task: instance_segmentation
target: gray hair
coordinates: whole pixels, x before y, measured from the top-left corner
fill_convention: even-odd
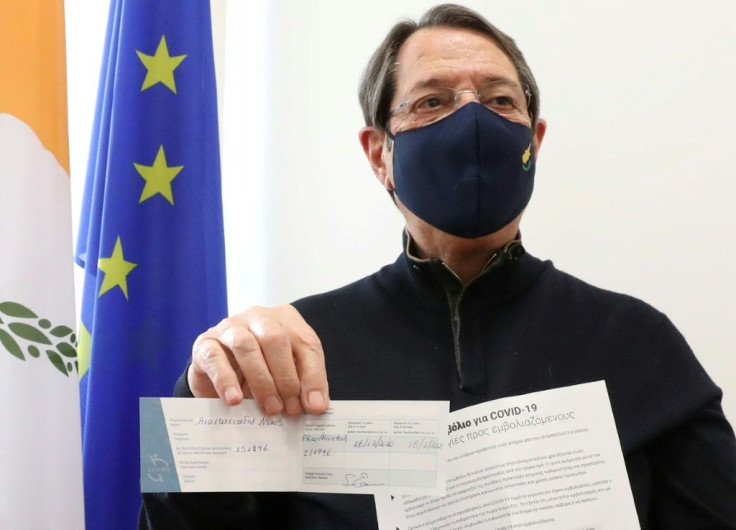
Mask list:
[[[435,27],[447,27],[473,30],[488,36],[495,41],[511,60],[517,71],[521,83],[527,86],[531,94],[528,111],[534,128],[539,115],[539,90],[533,75],[522,53],[516,45],[513,39],[501,31],[476,12],[462,6],[451,4],[444,4],[433,7],[417,22],[407,19],[401,20],[393,26],[384,40],[374,53],[364,71],[360,82],[359,98],[366,125],[377,127],[386,131],[388,127],[390,106],[396,87],[395,77],[399,50],[409,37],[419,29]]]

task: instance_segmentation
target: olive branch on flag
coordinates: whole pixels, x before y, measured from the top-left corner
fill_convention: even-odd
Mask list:
[[[21,360],[25,361],[24,349],[32,358],[39,358],[43,349],[53,366],[66,376],[78,370],[77,355],[76,349],[77,339],[71,328],[63,325],[52,326],[50,321],[39,317],[31,310],[19,303],[7,301],[0,303],[0,344],[12,355]]]

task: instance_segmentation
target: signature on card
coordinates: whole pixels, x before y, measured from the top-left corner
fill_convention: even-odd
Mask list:
[[[367,473],[363,472],[358,475],[354,474],[345,474],[345,486],[352,486],[358,488],[373,486],[382,486],[386,483],[371,482],[367,482],[369,478]]]

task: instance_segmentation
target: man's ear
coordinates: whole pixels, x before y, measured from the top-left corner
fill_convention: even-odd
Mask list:
[[[533,135],[533,141],[534,151],[535,157],[537,157],[547,128],[547,124],[546,120],[540,118],[537,121]]]
[[[375,175],[381,183],[387,190],[392,191],[394,188],[393,180],[388,167],[388,160],[391,154],[386,147],[386,132],[375,127],[364,127],[359,132],[359,138],[361,145]]]

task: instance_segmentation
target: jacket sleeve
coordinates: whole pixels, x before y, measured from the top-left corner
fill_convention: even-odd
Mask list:
[[[254,529],[263,528],[257,518],[256,501],[253,494],[243,493],[144,493],[142,505],[139,514],[139,530],[167,529],[189,530],[220,529],[224,530],[245,528]]]
[[[686,528],[730,529],[736,529],[736,443],[733,430],[723,414],[719,398],[712,401],[688,422],[671,431],[652,443],[649,450],[653,471],[653,484],[651,504],[651,516],[657,523],[652,527],[666,529]]]

